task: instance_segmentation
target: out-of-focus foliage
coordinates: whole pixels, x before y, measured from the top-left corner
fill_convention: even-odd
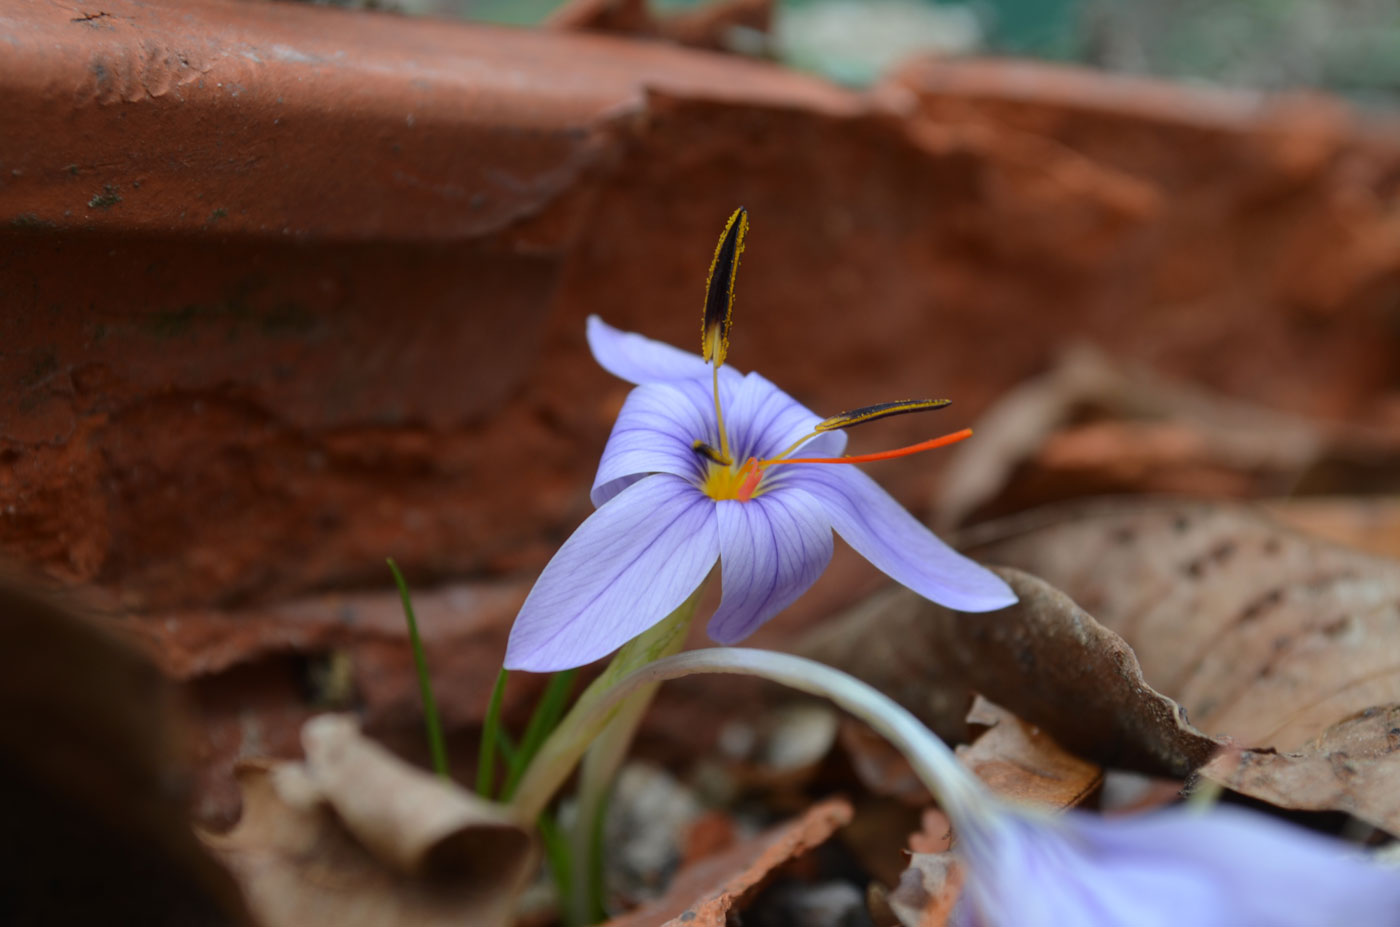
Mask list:
[[[1195,78],[1264,89],[1318,87],[1392,105],[1400,99],[1400,16],[1393,0],[1351,0],[1345,3],[1316,3],[1303,0],[1240,0],[1230,3],[1191,0],[1091,0],[1082,4],[1080,58],[1116,70],[1129,70],[1174,77]]]
[[[875,80],[892,61],[917,52],[1012,54],[1084,63],[1114,70],[1262,89],[1318,88],[1345,94],[1361,101],[1392,105],[1400,101],[1400,20],[1394,0],[1351,0],[1345,3],[1319,3],[1302,0],[1046,0],[777,0],[773,35],[768,43],[755,43],[752,36],[735,36],[736,50],[763,49],[787,63],[857,85]],[[456,15],[479,20],[515,24],[539,23],[560,4],[560,0],[371,0],[409,12]],[[658,13],[698,6],[707,0],[651,0]]]

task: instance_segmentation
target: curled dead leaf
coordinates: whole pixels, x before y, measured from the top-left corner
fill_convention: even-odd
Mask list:
[[[1338,721],[1375,706],[1400,701],[1400,564],[1339,547],[1293,531],[1247,506],[1197,503],[1121,503],[1072,507],[983,528],[980,555],[1036,573],[1081,604],[1131,645],[1151,683],[1183,705],[1200,728],[1234,737],[1247,747],[1298,748]]]
[[[964,875],[958,860],[951,852],[937,853],[914,853],[896,889],[887,896],[889,907],[904,927],[946,927],[961,892]]]
[[[1045,733],[979,695],[967,717],[969,724],[986,729],[971,745],[957,747],[959,758],[995,792],[1010,800],[1063,809],[1080,803],[1096,789],[1103,779],[1101,767],[1066,752]],[[962,870],[950,851],[952,829],[945,815],[936,809],[927,809],[920,830],[909,837],[910,862],[887,899],[890,910],[904,927],[945,927],[962,889]]]
[[[951,824],[944,813],[934,808],[924,810],[920,829],[909,836],[910,859],[894,890],[888,893],[886,900],[891,912],[903,927],[946,927],[962,890],[963,873],[956,858],[950,851],[953,836]]]
[[[1237,498],[1276,495],[1298,491],[1335,491],[1340,487],[1397,488],[1395,475],[1400,446],[1392,431],[1347,425],[1324,425],[1217,394],[1108,357],[1085,345],[1068,350],[1050,372],[1011,391],[976,423],[977,441],[964,443],[953,453],[936,505],[944,527],[1075,497],[1127,493],[1188,493],[1196,497]]]
[[[1400,713],[1400,704],[1370,708],[1333,725],[1297,752],[1249,751],[1221,754],[1200,770],[1199,775],[1241,793],[1280,806],[1303,810],[1332,810],[1346,812],[1396,832],[1400,817]]]
[[[876,795],[892,797],[917,808],[927,804],[934,798],[916,775],[911,764],[890,742],[863,723],[852,718],[844,718],[839,729],[839,742],[857,776],[865,787]]]
[[[1103,778],[1103,771],[1097,764],[1080,758],[1060,747],[1049,734],[979,695],[968,715],[969,724],[987,728],[972,744],[957,747],[958,758],[994,791],[1008,799],[1060,809],[1080,804],[1096,790]]]
[[[852,819],[852,807],[844,799],[834,798],[814,804],[801,816],[733,846],[721,853],[704,858],[680,872],[663,898],[608,922],[607,927],[653,927],[659,923],[669,927],[726,927],[731,914],[742,910],[743,905],[774,871],[825,841],[837,830]]]
[[[804,642],[804,654],[836,665],[889,693],[917,693],[909,706],[948,740],[967,740],[965,718],[972,691],[985,693],[1017,716],[1048,730],[1065,749],[1107,765],[1172,773],[1180,778],[1209,760],[1220,744],[1192,726],[1177,704],[1148,685],[1131,648],[1062,593],[1034,576],[1012,569],[998,571],[1019,595],[1019,604],[990,614],[968,615],[947,611],[903,589],[891,590],[827,626]],[[949,717],[947,707],[964,705],[958,716]]]
[[[302,730],[307,762],[248,761],[237,770],[245,809],[233,831],[203,838],[241,883],[250,908],[264,927],[312,924],[365,925],[395,924],[404,927],[508,924],[514,901],[535,860],[529,835],[505,810],[400,761],[361,735],[354,721],[343,716],[324,716],[310,720]]]
[[[1393,779],[1392,738],[1382,719],[1388,706],[1400,703],[1400,563],[1337,546],[1291,530],[1246,505],[1163,502],[1081,505],[982,527],[980,555],[1035,571],[1087,606],[1134,648],[1146,679],[1182,705],[1200,728],[1249,748],[1242,773],[1226,776],[1221,765],[1206,769],[1240,791],[1286,807],[1345,810],[1388,830],[1400,832],[1396,803],[1386,797]]]
[[[1297,530],[1370,553],[1400,559],[1400,497],[1355,496],[1351,497],[1320,497],[1273,500],[1262,504],[1272,517]]]
[[[1010,391],[976,423],[976,442],[967,442],[953,454],[936,506],[947,526],[961,523],[978,511],[1004,512],[1068,496],[1118,491],[1171,491],[1170,473],[1189,474],[1198,494],[1208,471],[1233,474],[1231,495],[1247,492],[1252,483],[1278,492],[1291,486],[1299,471],[1318,454],[1324,441],[1316,428],[1304,421],[1211,394],[1199,388],[1163,380],[1145,368],[1124,365],[1085,345],[1066,351],[1051,371]]]
[[[1071,753],[1056,743],[1049,734],[979,695],[974,702],[966,720],[971,727],[984,729],[972,744],[958,746],[956,751],[965,764],[994,790],[1010,799],[1060,808],[1076,805],[1089,797],[1103,780],[1102,768]],[[893,797],[911,805],[924,806],[933,798],[920,781],[906,759],[886,740],[855,719],[843,719],[839,740],[861,782],[875,794]]]
[[[1289,808],[1342,810],[1394,832],[1400,832],[1400,811],[1389,797],[1394,747],[1383,713],[1400,699],[1400,565],[1291,531],[1246,505],[1160,502],[1080,505],[1029,514],[969,531],[977,556],[1037,572],[1046,582],[1014,569],[999,570],[1021,597],[1017,606],[988,615],[956,615],[899,590],[884,595],[809,639],[806,650],[899,695],[944,733],[964,731],[945,709],[975,689],[1053,735],[1067,749],[1106,765],[1180,778],[1205,765],[1223,744],[1244,749],[1245,766],[1203,770],[1239,791]]]
[[[409,875],[463,878],[515,886],[526,876],[532,853],[529,835],[506,809],[451,784],[410,767],[361,734],[354,719],[343,715],[324,715],[308,721],[303,729],[307,774],[350,832],[382,860]]]

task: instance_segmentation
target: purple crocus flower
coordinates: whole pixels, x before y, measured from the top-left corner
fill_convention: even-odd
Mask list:
[[[957,825],[959,857],[966,863],[966,884],[951,921],[957,927],[1147,927],[1340,927],[1363,924],[1378,927],[1400,926],[1400,872],[1370,862],[1356,848],[1259,814],[1222,806],[1209,809],[1182,808],[1126,817],[1101,817],[1077,811],[1054,817],[1027,810],[1002,806],[984,810]]]
[[[823,420],[763,377],[724,366],[720,336],[714,337],[711,360],[610,326],[592,316],[586,333],[594,356],[606,370],[637,385],[627,397],[603,453],[591,492],[597,509],[558,550],[526,600],[511,632],[505,663],[511,669],[553,672],[599,659],[661,620],[692,594],[718,560],[722,563],[722,600],[707,629],[721,644],[739,641],[800,596],[820,576],[833,554],[833,530],[887,575],[929,599],[962,611],[987,611],[1013,604],[1016,596],[999,577],[949,548],[855,466],[825,466],[902,454],[910,450],[840,459],[846,436],[838,428],[877,417],[941,405],[941,401],[893,403]],[[913,446],[921,450],[965,436],[965,432]]]

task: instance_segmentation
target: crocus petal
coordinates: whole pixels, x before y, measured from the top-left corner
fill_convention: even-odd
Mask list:
[[[981,842],[976,853],[968,852],[968,896],[954,921],[978,927],[1038,927],[1072,924],[1088,927],[1166,927],[1170,925],[1302,927],[1400,924],[1400,873],[1376,865],[1345,844],[1259,814],[1219,806],[1206,812],[1179,809],[1126,818],[1103,818],[1074,812],[1057,821],[1023,818],[998,829],[992,853]]]
[[[711,380],[712,376],[710,365],[696,352],[688,352],[662,342],[614,328],[592,314],[587,321],[587,339],[595,359],[604,369],[621,379],[637,384],[693,379]],[[728,366],[720,368],[721,378],[737,380],[741,375]]]
[[[581,666],[605,655],[668,615],[695,590],[714,564],[718,554],[713,501],[684,479],[659,473],[631,485],[587,518],[549,562],[523,605],[511,631],[505,662],[507,668],[543,672]]]
[[[751,372],[738,383],[731,396],[725,398],[725,415],[735,459],[742,460],[752,457],[771,458],[784,451],[794,442],[810,434],[822,419],[762,376]],[[844,450],[846,438],[845,432],[833,431],[817,436],[802,447],[801,456],[837,456]]]
[[[693,380],[644,384],[631,390],[619,414],[602,455],[591,493],[595,506],[603,505],[623,489],[650,473],[668,473],[698,482],[704,478],[705,462],[693,448],[695,439],[718,446],[717,429],[712,388],[710,382]]]
[[[817,500],[802,490],[787,490],[762,494],[747,502],[728,500],[716,503],[723,590],[720,606],[708,625],[708,633],[716,642],[736,643],[794,601],[816,581],[832,558],[833,542],[830,521]]]
[[[788,485],[810,491],[825,507],[836,532],[856,550],[884,573],[922,596],[953,609],[972,612],[990,611],[1014,604],[1016,597],[1007,584],[992,572],[948,547],[871,479],[852,465],[796,465],[787,468]]]

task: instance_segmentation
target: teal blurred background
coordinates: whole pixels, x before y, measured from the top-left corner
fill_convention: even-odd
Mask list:
[[[772,35],[731,35],[734,50],[765,56],[857,86],[874,81],[895,61],[915,53],[1018,55],[1085,64],[1116,71],[1267,90],[1314,88],[1337,92],[1364,103],[1393,107],[1400,99],[1400,2],[1393,0],[983,0],[779,0]],[[377,0],[380,4],[410,12],[522,25],[542,22],[559,4],[559,0]],[[652,0],[657,14],[697,5],[699,0]]]

